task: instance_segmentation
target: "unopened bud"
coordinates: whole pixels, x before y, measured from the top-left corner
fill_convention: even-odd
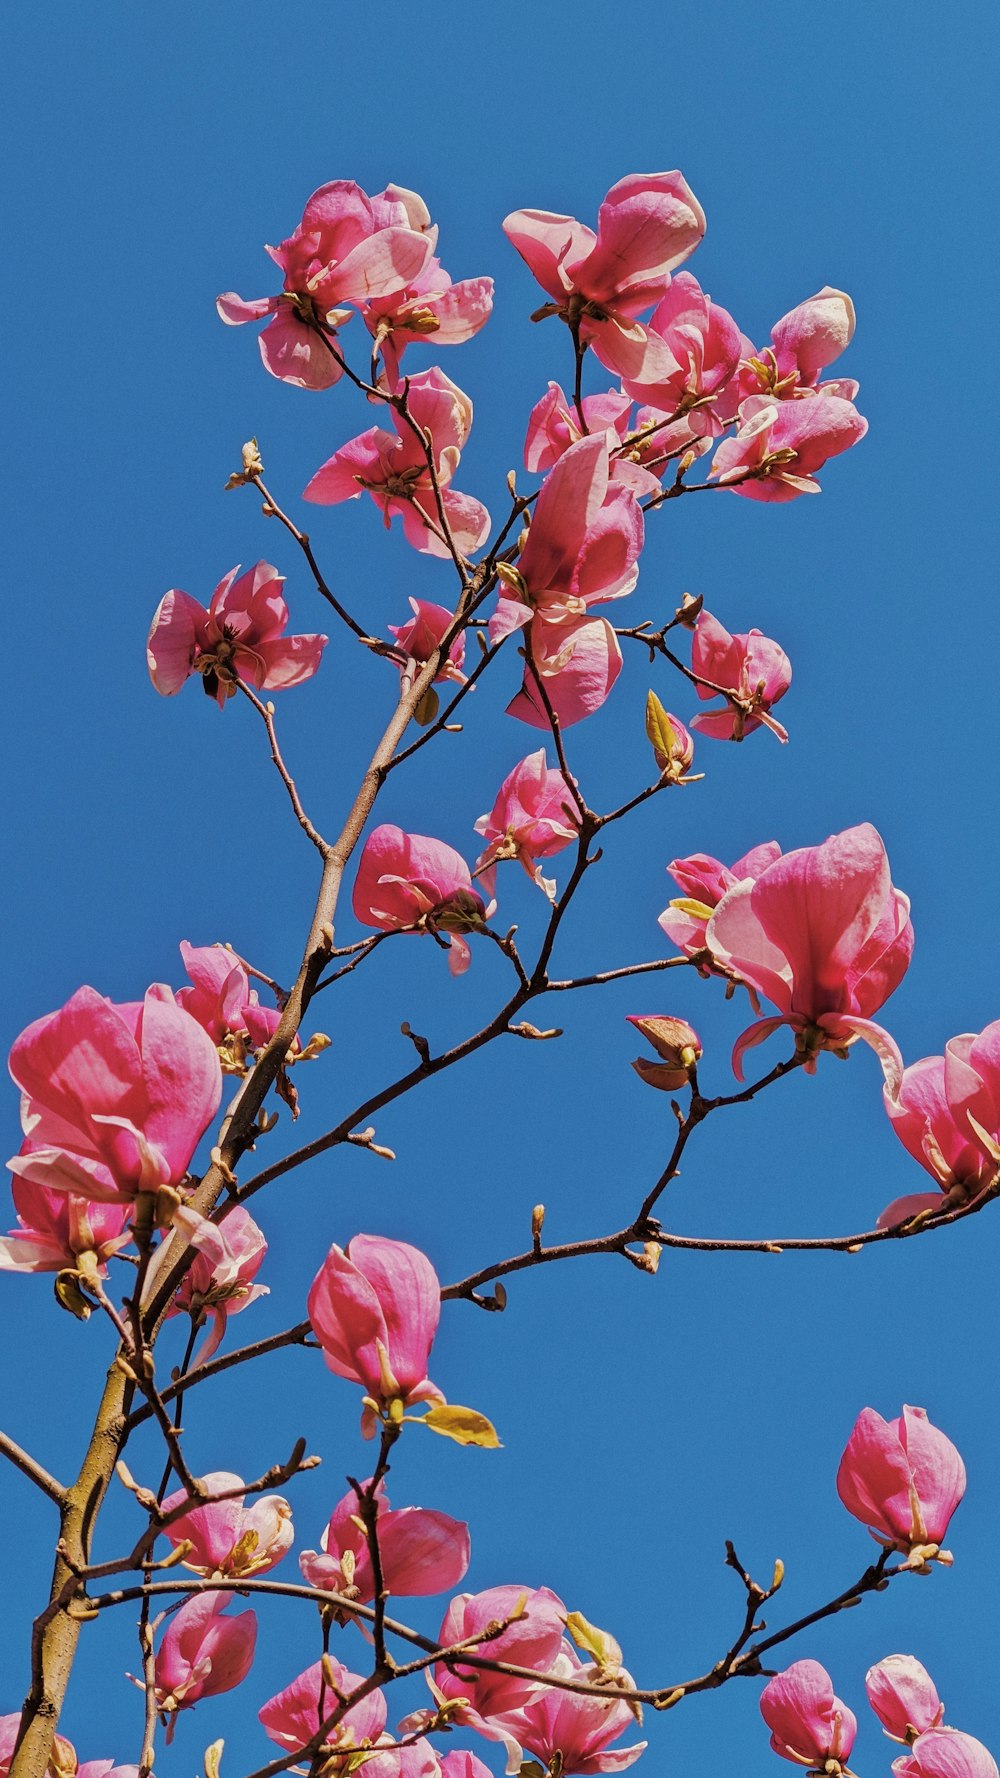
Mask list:
[[[667,711],[653,691],[649,691],[647,698],[645,724],[647,736],[653,748],[656,764],[662,773],[668,773],[673,780],[680,780],[693,762],[694,744],[691,734],[678,718]]]
[[[675,1091],[689,1083],[691,1074],[702,1054],[702,1047],[698,1035],[686,1021],[667,1015],[629,1015],[628,1019],[647,1040],[662,1060],[657,1064],[640,1057],[631,1064],[644,1083],[665,1091]]]
[[[544,1204],[538,1204],[533,1207],[531,1215],[531,1229],[533,1241],[541,1237],[546,1212]]]
[[[703,595],[693,596],[685,592],[680,606],[675,613],[676,620],[686,627],[694,628],[703,608]]]

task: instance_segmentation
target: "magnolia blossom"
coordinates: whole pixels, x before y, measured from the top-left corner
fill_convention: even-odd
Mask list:
[[[868,422],[857,411],[852,402],[839,395],[820,393],[807,402],[776,402],[770,397],[751,397],[740,409],[741,425],[734,438],[724,439],[715,452],[710,474],[738,494],[759,501],[787,501],[806,493],[821,492],[814,475],[829,459],[856,444],[868,431]]]
[[[887,1735],[907,1745],[918,1736],[941,1725],[944,1709],[933,1681],[921,1663],[912,1656],[899,1654],[886,1657],[868,1670],[865,1682],[868,1700]]]
[[[262,1231],[244,1207],[235,1206],[228,1210],[217,1230],[223,1251],[199,1252],[185,1273],[167,1311],[168,1317],[186,1311],[197,1324],[207,1319],[210,1329],[194,1357],[192,1362],[199,1365],[213,1355],[224,1337],[229,1316],[239,1312],[270,1291],[268,1286],[253,1283],[267,1251],[267,1242]]]
[[[34,1022],[16,1040],[10,1053],[10,1072],[22,1092],[22,1124],[28,1141],[8,1166],[31,1184],[98,1201],[130,1202],[139,1194],[171,1193],[174,1202],[195,1148],[218,1107],[221,1095],[221,1069],[215,1047],[203,1029],[175,1000],[169,988],[155,984],[141,1003],[115,1005],[88,986],[79,989],[61,1009]]]
[[[407,662],[424,663],[438,650],[455,621],[455,614],[440,605],[410,597],[408,602],[414,615],[407,623],[398,626],[387,625],[389,632],[393,637],[401,659],[399,663],[402,670]],[[449,679],[463,685],[467,677],[462,671],[465,655],[465,634],[460,630],[452,639],[435,677],[435,683]]]
[[[503,781],[491,812],[478,818],[474,829],[489,842],[477,861],[476,874],[488,894],[494,893],[496,863],[517,859],[532,880],[553,900],[555,896],[555,881],[544,876],[539,861],[562,850],[578,836],[575,806],[562,772],[547,768],[544,748],[520,761]]]
[[[225,1615],[234,1598],[230,1592],[207,1591],[188,1598],[172,1616],[155,1657],[155,1689],[158,1710],[169,1718],[166,1740],[170,1743],[176,1722],[175,1711],[195,1705],[200,1699],[233,1689],[247,1676],[253,1661],[258,1624],[254,1611],[248,1610],[231,1617]]]
[[[323,336],[323,329],[333,343],[336,329],[351,314],[337,306],[345,303],[360,307],[404,291],[421,277],[432,258],[434,242],[420,219],[428,214],[416,195],[391,186],[372,200],[352,181],[333,181],[311,194],[295,232],[269,253],[284,275],[284,288],[280,295],[248,301],[228,291],[217,299],[218,315],[230,326],[271,317],[259,341],[264,367],[274,376],[303,388],[326,389],[343,374],[339,353]]]
[[[892,885],[883,841],[873,827],[865,824],[831,837],[820,845],[789,852],[764,868],[754,881],[740,881],[727,891],[707,923],[705,941],[711,955],[779,1007],[779,1016],[758,1021],[739,1037],[732,1058],[739,1080],[743,1053],[782,1026],[791,1026],[810,1073],[822,1048],[842,1052],[859,1037],[878,1051],[887,1078],[894,1082],[902,1072],[901,1058],[892,1037],[870,1019],[898,985],[909,963],[913,942],[908,898]]]
[[[19,1227],[0,1239],[0,1270],[26,1272],[60,1271],[65,1269],[102,1277],[107,1276],[107,1259],[130,1243],[133,1206],[125,1203],[90,1202],[74,1193],[56,1190],[15,1175],[11,1188]]]
[[[506,707],[506,713],[537,729],[551,732],[550,709],[563,729],[591,715],[605,703],[621,671],[622,655],[614,627],[604,618],[581,617],[574,620],[540,613],[531,623],[529,634],[532,665],[526,669],[522,687]]]
[[[964,1034],[949,1040],[943,1056],[925,1058],[904,1069],[900,1082],[887,1084],[884,1094],[885,1106],[895,1132],[909,1153],[930,1173],[939,1189],[935,1192],[911,1195],[894,1200],[880,1215],[879,1227],[888,1227],[924,1211],[938,1211],[970,1201],[995,1178],[1000,1164],[1000,1024],[998,1020],[978,1034]]]
[[[939,1727],[921,1734],[913,1744],[909,1752],[893,1762],[892,1769],[895,1778],[998,1778],[997,1764],[988,1749],[975,1738],[961,1731]]]
[[[898,1550],[907,1558],[906,1565],[923,1571],[932,1559],[950,1565],[952,1556],[940,1547],[952,1515],[966,1492],[966,1472],[961,1456],[949,1439],[929,1422],[925,1409],[904,1406],[900,1417],[887,1423],[874,1409],[865,1408],[858,1417],[839,1466],[836,1488],[844,1505],[887,1548]]]
[[[570,1692],[543,1685],[546,1676],[595,1684],[608,1684],[607,1673],[597,1662],[582,1663],[572,1645],[564,1640],[554,1662],[539,1678],[543,1683],[519,1706],[494,1715],[493,1720],[524,1749],[540,1760],[549,1772],[586,1775],[624,1771],[637,1761],[648,1744],[644,1741],[613,1750],[608,1744],[635,1725],[632,1708],[625,1700]],[[631,1675],[621,1669],[617,1677],[626,1686],[634,1685]]]
[[[689,256],[706,232],[704,212],[680,173],[630,174],[611,188],[599,210],[597,234],[571,217],[535,210],[513,211],[502,224],[506,234],[551,300],[534,318],[557,313],[577,330],[580,342],[589,345],[600,362],[617,374],[654,382],[666,355],[663,345],[636,318],[667,291],[671,271]]]
[[[540,489],[530,524],[515,566],[504,573],[505,589],[488,630],[493,643],[530,621],[533,613],[545,615],[553,622],[581,617],[592,605],[625,596],[633,590],[638,578],[637,562],[643,543],[642,511],[632,490],[612,482],[606,441],[601,434],[580,439],[559,457]]]
[[[737,371],[743,348],[743,335],[729,312],[712,302],[691,274],[683,271],[676,276],[648,322],[649,332],[665,346],[665,362],[658,366],[656,377],[628,378],[625,385],[629,395],[675,417],[687,414],[695,431],[718,435],[729,421],[717,409],[716,402]]]
[[[463,1579],[470,1559],[469,1526],[440,1512],[416,1507],[391,1509],[381,1482],[376,1491],[378,1545],[384,1585],[391,1594],[408,1596],[433,1594],[450,1590]],[[353,1488],[336,1505],[320,1540],[321,1551],[303,1550],[298,1561],[307,1584],[324,1590],[342,1593],[363,1603],[373,1599],[376,1591],[367,1535],[360,1520],[360,1502]]]
[[[228,698],[235,695],[237,678],[258,690],[280,690],[300,684],[315,674],[328,638],[320,634],[284,635],[290,616],[282,592],[284,580],[270,564],[262,561],[241,575],[237,566],[219,582],[206,608],[185,592],[171,588],[155,611],[147,642],[147,662],[154,686],[162,695],[174,695],[194,672],[202,676],[204,690],[223,708]]]
[[[197,947],[183,940],[179,949],[192,986],[179,989],[175,998],[206,1030],[218,1047],[225,1071],[243,1072],[247,1045],[253,1050],[264,1047],[277,1029],[281,1016],[280,1008],[260,1005],[258,991],[251,987],[246,967],[227,947],[220,944]],[[292,1043],[293,1051],[302,1048],[297,1036]]]
[[[771,1746],[774,1752],[791,1762],[833,1774],[844,1771],[857,1733],[857,1721],[853,1714],[834,1693],[831,1679],[825,1669],[814,1660],[799,1660],[768,1682],[760,1696],[760,1712],[771,1731]]]
[[[744,354],[739,379],[741,400],[761,393],[777,400],[797,399],[815,392],[828,392],[853,401],[859,386],[852,378],[820,383],[820,373],[847,348],[855,331],[855,310],[848,294],[828,286],[796,306],[777,322],[771,332],[771,346]]]
[[[400,360],[408,344],[429,343],[436,347],[463,343],[479,331],[491,315],[494,284],[490,277],[477,277],[454,282],[436,257],[428,258],[422,270],[395,293],[378,295],[362,305],[362,316],[381,354],[389,387],[397,388]],[[403,200],[411,223],[436,247],[437,229],[430,224],[429,212],[416,194],[390,187],[380,200],[375,200],[377,210],[390,193]]]
[[[307,501],[328,506],[357,498],[366,490],[382,511],[387,529],[394,513],[400,514],[406,539],[416,550],[445,558],[451,553],[442,522],[442,509],[455,546],[465,555],[477,548],[489,532],[490,517],[481,502],[450,487],[472,424],[472,401],[436,366],[407,380],[407,418],[396,406],[389,410],[394,432],[376,426],[343,444],[313,475],[302,496]],[[433,458],[434,476],[428,462],[428,442]]]
[[[442,1648],[481,1637],[483,1653],[499,1661],[531,1669],[540,1675],[552,1669],[560,1653],[567,1611],[561,1600],[546,1588],[536,1589],[515,1585],[501,1585],[477,1594],[461,1594],[451,1601],[437,1637]],[[507,1772],[517,1772],[521,1762],[521,1746],[502,1721],[506,1713],[519,1710],[538,1690],[534,1683],[481,1668],[465,1667],[459,1662],[437,1665],[428,1683],[436,1702],[463,1699],[467,1700],[449,1713],[449,1720],[469,1726],[487,1738],[504,1742],[509,1753]]]
[[[343,1250],[334,1243],[312,1285],[308,1296],[308,1315],[329,1370],[364,1387],[366,1394],[385,1410],[397,1399],[405,1406],[422,1401],[441,1402],[444,1396],[427,1376],[427,1365],[440,1314],[440,1282],[425,1254],[405,1243],[375,1236],[356,1235]],[[377,1419],[372,1408],[367,1406],[361,1422],[365,1437],[373,1436]]]
[[[705,950],[708,921],[726,893],[740,882],[754,880],[782,854],[778,842],[770,841],[755,847],[729,867],[707,854],[693,854],[686,858],[672,860],[666,868],[683,892],[681,898],[673,900],[658,918],[658,923],[669,938],[687,955],[692,956]]]
[[[493,911],[494,903],[487,906],[473,887],[471,872],[462,857],[445,843],[427,836],[406,833],[394,826],[385,823],[375,828],[366,840],[359,863],[352,901],[355,916],[362,924],[388,931],[407,929],[449,934],[449,966],[453,974],[464,973],[472,959],[464,933],[480,930]]]
[[[181,1559],[183,1566],[208,1579],[241,1577],[262,1573],[274,1567],[290,1549],[294,1538],[289,1502],[280,1496],[254,1496],[251,1506],[244,1506],[244,1495],[232,1493],[245,1487],[241,1477],[230,1472],[210,1472],[199,1479],[209,1495],[227,1493],[232,1497],[195,1505],[164,1527],[164,1534],[175,1548],[186,1542],[192,1546]],[[186,1489],[180,1489],[163,1500],[162,1511],[168,1515],[188,1498]]]
[[[609,451],[615,451],[628,435],[628,421],[632,405],[631,398],[621,390],[583,396],[581,403],[586,430],[582,427],[575,403],[568,399],[559,383],[550,381],[546,392],[534,406],[529,417],[524,450],[525,467],[531,473],[544,473],[551,469],[564,453],[585,436],[603,434]]]
[[[697,685],[698,698],[709,700],[728,691],[747,708],[737,708],[727,701],[722,708],[694,716],[690,726],[718,739],[738,741],[764,725],[781,741],[787,741],[787,731],[770,714],[771,708],[788,690],[792,676],[791,663],[779,645],[754,628],[748,633],[731,635],[715,617],[703,609],[695,627],[692,645],[692,671],[701,679],[711,683]]]
[[[325,1663],[317,1661],[277,1694],[265,1703],[258,1713],[259,1720],[269,1738],[285,1751],[299,1753],[313,1742],[329,1717],[337,1710],[337,1698],[324,1672],[324,1663],[338,1693],[347,1694],[362,1684],[361,1676],[351,1673],[334,1658],[327,1656]],[[387,1711],[383,1692],[375,1688],[344,1714],[338,1724],[323,1731],[323,1742],[332,1748],[350,1749],[377,1744],[385,1727]]]

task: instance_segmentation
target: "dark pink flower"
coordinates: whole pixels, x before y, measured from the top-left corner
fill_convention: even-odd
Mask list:
[[[398,626],[387,625],[402,659],[401,670],[406,661],[424,663],[438,650],[455,621],[455,614],[440,605],[410,597],[409,604],[414,615],[407,623]],[[465,634],[461,630],[452,640],[434,682],[449,680],[462,684],[467,680],[462,670],[465,656]]]
[[[450,486],[472,426],[472,402],[438,367],[432,367],[408,380],[408,413],[420,431],[418,435],[397,408],[391,409],[392,432],[376,426],[342,445],[314,474],[303,493],[304,500],[328,506],[357,498],[366,490],[382,511],[387,529],[394,514],[400,514],[406,540],[418,551],[446,558],[450,552],[441,524],[438,496],[457,550],[466,555],[479,546],[489,531],[490,517],[482,503]],[[430,439],[438,492],[433,484],[423,439]]]
[[[449,1606],[437,1638],[443,1648],[482,1637],[481,1652],[500,1661],[530,1669],[540,1676],[553,1667],[561,1648],[567,1610],[560,1599],[546,1588],[536,1589],[514,1585],[501,1585],[477,1594],[458,1595]],[[448,1667],[438,1664],[429,1683],[436,1702],[463,1698],[469,1701],[448,1714],[450,1720],[470,1726],[489,1739],[504,1741],[512,1757],[514,1772],[520,1763],[520,1746],[499,1720],[505,1712],[520,1709],[536,1691],[532,1682],[484,1669],[463,1666],[459,1660]]]
[[[194,1505],[164,1529],[164,1534],[174,1547],[187,1542],[192,1546],[181,1559],[185,1567],[206,1578],[217,1579],[260,1574],[274,1567],[290,1549],[294,1538],[289,1502],[279,1495],[255,1496],[247,1506],[243,1495],[232,1495],[232,1490],[243,1488],[242,1478],[231,1472],[210,1472],[199,1479],[209,1494],[229,1493],[232,1497]],[[177,1490],[164,1499],[161,1508],[168,1515],[188,1498],[186,1489]]]
[[[780,1008],[778,1017],[761,1020],[742,1035],[734,1048],[733,1065],[740,1079],[743,1052],[785,1024],[793,1029],[810,1073],[822,1048],[843,1051],[860,1037],[878,1052],[887,1078],[895,1082],[903,1068],[894,1040],[870,1018],[897,987],[908,966],[914,942],[907,897],[892,884],[883,841],[872,826],[864,824],[833,836],[818,846],[791,851],[764,868],[755,880],[738,883],[729,889],[708,921],[705,944],[716,959]]]
[[[920,1735],[909,1752],[893,1762],[892,1770],[895,1778],[999,1778],[997,1765],[988,1749],[974,1737],[957,1730],[939,1727]]]
[[[517,1707],[493,1714],[493,1721],[548,1770],[588,1778],[597,1774],[622,1772],[637,1761],[648,1744],[644,1741],[614,1750],[607,1745],[635,1725],[632,1707],[623,1699],[587,1695],[544,1686],[544,1674],[539,1676],[543,1683]],[[582,1663],[572,1646],[564,1640],[559,1653],[547,1671],[552,1677],[607,1685],[607,1675],[596,1662]],[[631,1675],[621,1669],[620,1678],[624,1685],[633,1686]]]
[[[835,1696],[829,1675],[818,1662],[800,1659],[768,1682],[760,1697],[761,1714],[771,1731],[771,1746],[774,1752],[794,1763],[834,1775],[844,1771],[856,1736],[857,1722],[852,1712]]]
[[[235,694],[237,676],[258,691],[282,689],[300,684],[315,674],[328,638],[323,634],[284,635],[290,614],[282,594],[284,579],[267,562],[260,562],[241,575],[237,566],[218,584],[206,609],[185,592],[172,588],[161,601],[154,616],[147,641],[147,661],[154,686],[163,695],[174,695],[194,672],[201,674],[205,691],[223,708],[228,697]]]
[[[360,923],[387,931],[403,929],[449,935],[449,967],[454,975],[467,969],[472,956],[463,934],[480,929],[492,911],[473,888],[471,871],[460,855],[444,843],[427,836],[408,834],[388,823],[376,827],[366,840],[359,863],[351,905]]]
[[[382,356],[389,388],[397,388],[400,361],[407,345],[424,343],[442,346],[462,343],[476,334],[490,317],[493,299],[493,280],[485,276],[454,282],[436,257],[428,258],[422,270],[395,293],[378,295],[361,305],[363,318]],[[434,251],[438,232],[423,201],[417,194],[392,185],[371,201],[378,217],[389,220],[401,202],[412,227],[425,236]]]
[[[578,328],[581,340],[591,347],[599,361],[616,374],[655,382],[665,349],[636,318],[667,291],[671,272],[697,247],[705,231],[705,215],[680,172],[628,175],[613,186],[599,209],[597,234],[571,217],[535,210],[519,210],[508,215],[503,225],[506,234],[551,300],[537,315],[558,314]]]
[[[178,1710],[194,1706],[200,1699],[233,1689],[247,1676],[253,1661],[257,1630],[256,1613],[248,1610],[229,1618],[226,1613],[234,1598],[229,1592],[209,1591],[190,1597],[171,1618],[155,1658],[156,1707],[169,1718],[166,1741],[171,1741]]]
[[[404,1405],[422,1401],[443,1401],[442,1393],[427,1377],[428,1358],[440,1316],[440,1282],[425,1254],[406,1243],[375,1236],[356,1235],[345,1250],[333,1244],[309,1291],[308,1314],[328,1367],[336,1374],[359,1384],[382,1409],[398,1398]],[[366,1436],[372,1436],[376,1424],[372,1409],[366,1407],[361,1426]]]
[[[228,1318],[269,1292],[269,1287],[253,1282],[267,1252],[267,1242],[262,1231],[244,1207],[233,1206],[216,1229],[222,1245],[222,1251],[199,1252],[186,1272],[167,1312],[168,1318],[185,1311],[199,1322],[207,1320],[210,1325],[205,1339],[194,1356],[192,1363],[200,1364],[213,1355],[224,1337]]]
[[[779,645],[754,628],[748,633],[731,635],[713,615],[704,609],[698,617],[692,644],[692,671],[701,679],[741,700],[748,708],[740,709],[727,702],[722,708],[694,716],[691,727],[718,739],[739,741],[759,727],[766,726],[781,741],[787,741],[787,731],[769,713],[790,686],[792,674],[790,661]],[[711,700],[719,692],[698,684],[697,693],[702,700]]]
[[[676,418],[689,414],[693,431],[715,435],[723,430],[728,420],[717,411],[717,400],[738,370],[744,338],[731,315],[708,297],[690,272],[677,273],[647,324],[649,332],[665,346],[665,362],[658,367],[656,378],[626,379],[626,391],[634,398]]]
[[[781,855],[780,845],[773,841],[758,845],[728,868],[710,855],[696,854],[669,862],[667,869],[683,892],[681,898],[672,900],[657,921],[665,933],[688,956],[706,949],[706,932],[709,919],[727,892],[741,881],[754,880]]]
[[[217,1110],[221,1095],[221,1069],[214,1045],[198,1023],[176,1003],[169,989],[159,984],[149,990],[143,1002],[115,1005],[88,986],[78,990],[63,1008],[34,1022],[16,1040],[10,1054],[10,1072],[22,1092],[22,1121],[28,1141],[9,1166],[30,1183],[104,1202],[130,1202],[138,1194],[176,1188],[182,1181],[197,1144]]]
[[[759,351],[745,349],[739,379],[739,395],[741,400],[760,394],[779,400],[797,399],[818,392],[836,394],[853,401],[858,392],[858,384],[850,378],[820,383],[820,372],[845,350],[855,334],[855,310],[847,293],[826,286],[819,293],[797,305],[777,322],[771,332],[771,345]]]
[[[470,1550],[468,1526],[441,1512],[415,1507],[392,1510],[381,1483],[377,1491],[377,1531],[384,1582],[391,1595],[420,1596],[448,1591],[460,1582],[469,1566]],[[298,1558],[304,1578],[311,1586],[348,1595],[364,1603],[374,1598],[375,1589],[367,1536],[359,1524],[359,1498],[353,1489],[337,1504],[321,1537],[321,1551],[304,1550]]]
[[[14,1175],[12,1193],[19,1227],[0,1239],[0,1270],[31,1272],[71,1270],[107,1276],[107,1259],[131,1242],[132,1205],[119,1202],[91,1202],[70,1192],[55,1190]]]
[[[978,1034],[963,1034],[948,1041],[944,1056],[924,1058],[904,1069],[900,1082],[887,1084],[884,1093],[885,1106],[895,1132],[909,1153],[930,1173],[938,1188],[937,1192],[911,1195],[895,1200],[881,1214],[878,1226],[891,1226],[924,1210],[941,1210],[968,1202],[996,1176],[1000,1157],[1000,1024],[998,1020]]]
[[[789,501],[804,493],[821,492],[815,473],[832,457],[847,450],[865,436],[869,425],[848,399],[829,393],[817,393],[810,401],[776,402],[770,397],[751,397],[740,410],[741,425],[734,438],[722,440],[714,455],[710,474],[739,495],[759,501]]]
[[[555,882],[544,877],[539,860],[556,854],[577,838],[578,828],[573,801],[561,771],[547,768],[544,748],[522,760],[504,779],[491,812],[480,817],[474,829],[490,843],[477,861],[476,874],[488,894],[493,895],[496,863],[517,859],[533,881],[541,887],[550,900],[555,898]]]
[[[299,226],[279,247],[266,249],[285,276],[281,295],[248,301],[229,291],[217,298],[218,315],[230,326],[271,317],[258,342],[265,367],[272,375],[303,388],[320,389],[333,385],[343,373],[337,354],[328,347],[318,328],[322,324],[335,339],[335,328],[350,317],[339,305],[359,307],[403,291],[426,270],[435,245],[415,213],[414,195],[392,187],[372,200],[352,181],[335,181],[318,188],[307,201]]]
[[[299,1753],[315,1741],[327,1718],[336,1712],[338,1701],[324,1674],[324,1663],[317,1661],[265,1704],[257,1714],[267,1736],[285,1751]],[[386,1700],[381,1690],[377,1689],[368,1694],[342,1716],[339,1723],[324,1733],[323,1742],[330,1746],[348,1750],[378,1744],[386,1723]],[[348,1694],[363,1683],[361,1677],[348,1671],[335,1658],[327,1657],[328,1668],[338,1692]]]
[[[844,1505],[886,1547],[900,1551],[907,1559],[906,1565],[923,1570],[931,1559],[950,1565],[952,1556],[940,1547],[953,1514],[966,1492],[966,1472],[961,1456],[949,1439],[929,1422],[925,1409],[904,1406],[900,1418],[886,1422],[874,1409],[865,1408],[858,1417],[839,1466],[836,1488]]]

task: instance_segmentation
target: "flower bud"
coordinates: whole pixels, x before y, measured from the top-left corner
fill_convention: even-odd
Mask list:
[[[693,1028],[685,1021],[670,1015],[629,1015],[628,1020],[651,1045],[661,1059],[659,1064],[640,1058],[633,1061],[632,1066],[644,1082],[660,1090],[675,1091],[690,1083],[691,1074],[702,1054],[701,1042]]]

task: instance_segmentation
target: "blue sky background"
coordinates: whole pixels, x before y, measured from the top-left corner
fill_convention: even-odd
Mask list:
[[[273,490],[307,522],[332,585],[376,633],[405,618],[407,594],[451,599],[450,571],[383,535],[370,503],[320,511],[296,505],[312,470],[372,418],[354,394],[303,395],[263,374],[252,329],[225,331],[212,306],[221,288],[255,296],[275,287],[261,244],[290,232],[311,189],[331,177],[416,187],[431,205],[451,274],[496,276],[497,312],[479,339],[440,358],[478,409],[459,484],[502,512],[505,471],[519,463],[526,414],[549,378],[570,376],[566,337],[527,322],[538,293],[498,226],[514,206],[566,209],[586,220],[624,172],[681,166],[709,215],[708,237],[690,267],[754,338],[826,281],[854,294],[860,325],[843,372],[860,377],[869,438],[823,473],[823,496],[778,509],[733,498],[673,503],[653,523],[629,617],[663,619],[689,589],[735,631],[757,625],[788,648],[796,679],[781,712],[793,739],[700,747],[704,785],[659,799],[612,836],[559,949],[566,973],[659,955],[668,858],[702,849],[730,859],[771,836],[788,849],[870,818],[913,905],[916,958],[884,1017],[911,1060],[1000,1015],[993,465],[995,139],[987,131],[998,32],[986,5],[668,5],[633,13],[598,4],[289,11],[254,4],[72,7],[57,1],[8,20],[10,414],[4,436],[7,521],[8,1037],[87,981],[119,1000],[181,978],[176,942],[226,940],[281,978],[295,973],[316,873],[247,708],[215,709],[193,684],[174,702],[155,697],[142,660],[149,615],[170,584],[204,599],[231,564],[269,556],[286,574],[296,629],[329,627],[301,561],[250,493],[221,493],[244,438],[257,433]],[[835,1467],[857,1410],[923,1404],[966,1454],[971,1486],[950,1538],[957,1564],[824,1624],[787,1653],[821,1659],[860,1715],[866,1665],[892,1651],[914,1651],[936,1675],[952,1723],[995,1742],[996,1590],[990,1577],[1000,1459],[994,1384],[996,1225],[993,1212],[933,1238],[850,1257],[666,1257],[655,1280],[605,1259],[513,1280],[505,1317],[448,1306],[431,1369],[448,1394],[492,1414],[505,1447],[491,1456],[411,1434],[393,1466],[390,1496],[471,1518],[471,1587],[542,1582],[618,1636],[642,1684],[682,1680],[722,1656],[741,1616],[740,1588],[721,1566],[725,1536],[764,1579],[780,1554],[789,1575],[773,1624],[814,1607],[859,1574],[875,1548],[835,1498]],[[381,1116],[377,1134],[400,1154],[393,1168],[343,1149],[258,1198],[272,1295],[232,1327],[240,1342],[297,1320],[325,1247],[362,1229],[416,1241],[448,1280],[525,1243],[531,1204],[543,1198],[554,1240],[619,1227],[661,1169],[670,1109],[632,1076],[629,1011],[675,1011],[694,1019],[705,1045],[704,1083],[727,1090],[729,1048],[746,1015],[713,985],[682,974],[561,1000],[559,1044],[496,1048]],[[665,1208],[673,1229],[734,1235],[850,1232],[924,1179],[887,1129],[874,1059],[864,1051],[714,1120],[697,1138]],[[506,989],[499,956],[478,945],[469,977],[453,983],[435,946],[391,945],[316,1008],[334,1048],[301,1079],[307,1139],[408,1063],[401,1018],[440,1043],[474,1028]],[[324,1466],[292,1487],[299,1547],[314,1546],[347,1470],[364,1473],[354,1391],[296,1351],[192,1396],[187,1421],[193,1466],[259,1473],[305,1431]],[[104,1327],[58,1314],[44,1278],[3,1282],[0,1422],[68,1479],[82,1450],[110,1346]],[[314,818],[334,830],[395,694],[392,669],[335,635],[318,678],[279,702],[280,732]],[[393,776],[379,815],[476,853],[472,824],[536,736],[501,716],[515,670],[507,661],[468,704],[466,730]],[[312,1609],[287,1603],[262,1614],[258,1661],[246,1686],[187,1715],[157,1771],[190,1773],[219,1734],[231,1778],[272,1756],[255,1711],[318,1653]],[[645,1770],[762,1775],[775,1769],[751,1681],[652,1720]],[[641,713],[648,683],[683,717],[694,708],[682,684],[635,652],[607,709],[569,735],[571,760],[595,806],[611,806],[649,776]],[[83,1757],[138,1758],[142,1703],[121,1678],[138,1656],[127,1608],[86,1632],[64,1724]],[[27,1681],[28,1620],[46,1597],[55,1512],[13,1470],[1,1475],[6,1533],[0,1711],[18,1707]],[[542,899],[513,868],[501,880],[501,920],[540,931]],[[855,1766],[885,1772],[893,1751],[864,1714]],[[117,1497],[98,1540],[104,1556],[132,1541],[135,1517]],[[160,1467],[151,1441],[128,1460],[151,1483]],[[435,1630],[444,1604],[415,1602],[410,1620]],[[340,942],[359,936],[345,902]],[[267,1154],[289,1140],[285,1112]]]

